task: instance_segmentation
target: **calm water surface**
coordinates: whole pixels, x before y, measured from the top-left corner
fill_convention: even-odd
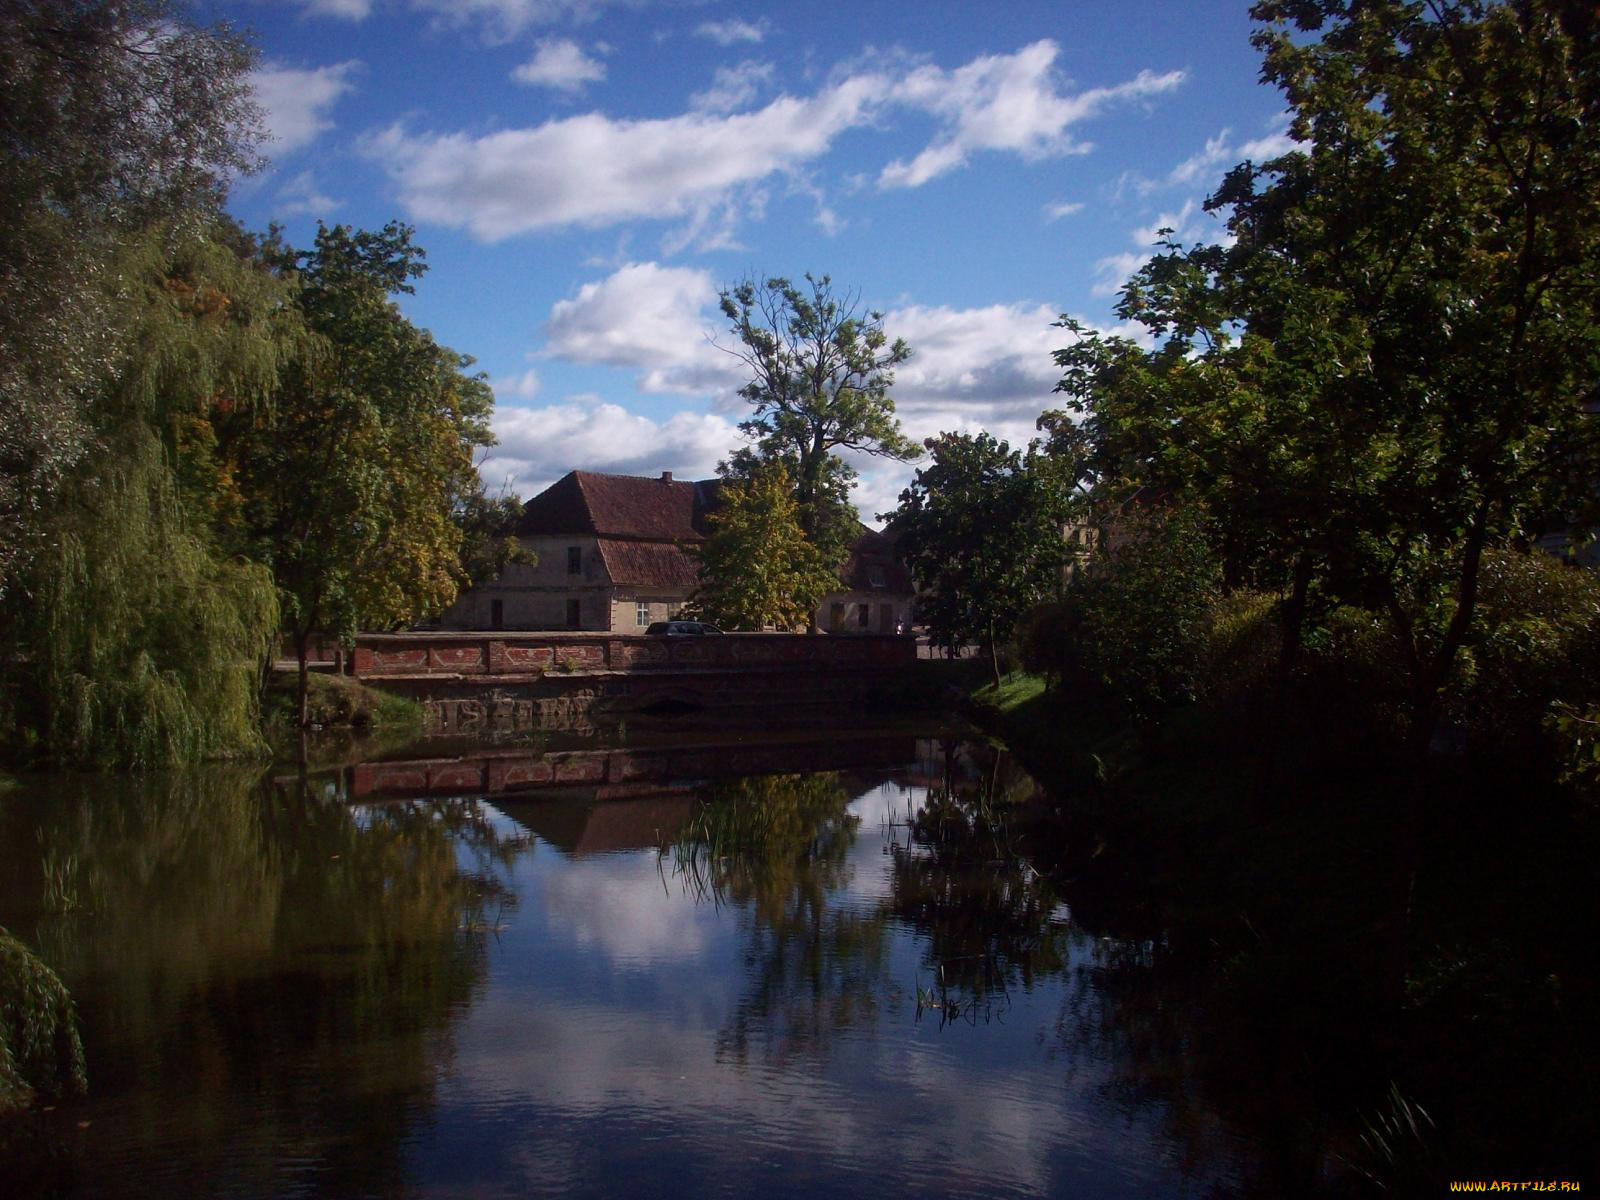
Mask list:
[[[1026,836],[1002,819],[1006,803],[1034,789],[996,750],[935,737],[659,738],[632,748],[420,757],[308,777],[208,771],[141,781],[66,777],[0,798],[0,920],[58,972],[80,1007],[90,1094],[10,1121],[0,1142],[0,1172],[21,1194],[283,1196],[743,1196],[1207,1196],[1233,1193],[1259,1170],[1259,1149],[1198,1097],[1184,1058],[1183,999],[1153,982],[1160,936],[1116,937],[1079,923],[1064,894],[1031,864]]]

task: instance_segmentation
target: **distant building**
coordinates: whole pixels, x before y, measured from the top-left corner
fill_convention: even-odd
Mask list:
[[[572,630],[643,632],[651,623],[675,617],[698,585],[698,563],[691,550],[709,536],[707,517],[716,505],[719,480],[677,481],[669,471],[655,478],[572,471],[528,501],[515,535],[523,547],[537,554],[537,565],[510,565],[498,579],[464,593],[440,620],[447,629]],[[831,632],[896,632],[910,627],[911,588],[906,570],[894,557],[891,539],[864,527],[842,574],[846,589],[825,598],[816,616],[820,627]]]

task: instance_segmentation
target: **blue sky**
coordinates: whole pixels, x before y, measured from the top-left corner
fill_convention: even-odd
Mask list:
[[[1165,224],[1189,238],[1218,236],[1221,227],[1199,207],[1230,165],[1284,149],[1282,97],[1259,84],[1245,0],[1152,0],[782,6],[667,0],[209,0],[193,13],[250,30],[264,56],[255,84],[273,136],[269,169],[237,185],[230,207],[251,228],[281,221],[294,244],[309,244],[319,220],[374,228],[393,218],[415,225],[431,269],[403,308],[445,344],[475,357],[496,387],[498,445],[481,463],[487,484],[528,496],[572,468],[702,478],[739,442],[741,365],[727,353],[716,291],[747,275],[829,274],[913,347],[892,394],[910,435],[981,429],[1024,443],[1052,397],[1061,313],[1109,329],[1116,290]],[[856,500],[866,520],[891,507],[913,468],[863,459]]]

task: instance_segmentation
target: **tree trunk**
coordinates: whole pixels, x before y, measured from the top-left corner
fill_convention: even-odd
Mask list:
[[[1001,683],[1001,675],[998,658],[998,650],[993,621],[991,620],[988,626],[988,639],[994,684],[998,690]]]
[[[301,729],[307,728],[309,723],[308,643],[311,633],[307,631],[296,631],[295,642],[297,665],[297,701],[298,723]]]

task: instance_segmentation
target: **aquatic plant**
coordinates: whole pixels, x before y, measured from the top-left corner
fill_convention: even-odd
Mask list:
[[[84,1092],[87,1084],[83,1049],[73,999],[55,973],[22,943],[0,927],[0,1113],[27,1106],[38,1093],[53,1097]]]

